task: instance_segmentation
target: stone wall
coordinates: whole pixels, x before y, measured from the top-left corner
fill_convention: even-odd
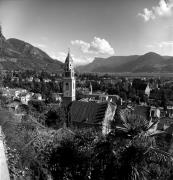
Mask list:
[[[0,126],[0,180],[10,180],[9,172],[7,163],[7,159],[6,158],[4,145],[3,140],[3,136],[2,131]]]

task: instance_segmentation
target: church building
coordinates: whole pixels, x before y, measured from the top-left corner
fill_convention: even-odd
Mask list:
[[[63,102],[66,107],[68,107],[68,115],[70,126],[74,126],[80,128],[85,128],[89,127],[90,128],[100,129],[104,135],[110,132],[111,126],[111,121],[113,121],[115,113],[117,107],[116,104],[110,103],[112,102],[90,101],[85,101],[81,100],[77,101],[76,98],[76,82],[73,64],[73,60],[71,56],[69,51],[65,61],[64,67],[63,88]],[[91,95],[92,93],[92,87],[90,84],[91,88]]]

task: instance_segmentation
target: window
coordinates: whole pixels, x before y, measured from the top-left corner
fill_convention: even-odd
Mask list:
[[[65,85],[65,89],[68,90],[69,90],[69,83],[66,83]]]
[[[70,77],[70,72],[65,72],[65,77]]]

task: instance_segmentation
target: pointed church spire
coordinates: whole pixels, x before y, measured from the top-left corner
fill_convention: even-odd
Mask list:
[[[68,52],[65,62],[66,64],[70,62],[73,62],[73,60],[70,53],[70,48],[68,48]]]

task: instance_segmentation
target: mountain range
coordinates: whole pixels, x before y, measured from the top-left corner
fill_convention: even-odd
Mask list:
[[[39,48],[35,47],[28,43],[17,39],[12,38],[10,39],[6,39],[0,31],[0,69],[5,70],[34,70],[39,71],[44,70],[50,72],[57,72],[62,71],[63,67],[63,63],[57,60],[52,59],[51,57],[41,50]]]
[[[82,66],[80,66],[76,69],[80,72],[99,72],[104,73],[102,72],[108,73],[106,72],[115,73],[145,73],[143,72],[150,73],[168,73],[173,72],[173,57],[169,56],[162,56],[153,52],[150,52],[143,55],[121,56],[114,56],[107,58],[95,58],[93,62],[89,64]]]
[[[0,69],[5,70],[34,70],[39,71],[44,70],[50,72],[62,72],[63,68],[63,63],[57,60],[52,59],[50,56],[40,49],[28,43],[21,40],[12,38],[6,39],[0,30]],[[150,52],[143,55],[119,56],[114,56],[107,58],[95,58],[94,61],[86,65],[79,66],[75,69],[80,72],[86,72],[117,73],[144,73],[142,72],[151,73],[169,73],[173,72],[173,57],[167,56],[162,56],[153,52]]]

